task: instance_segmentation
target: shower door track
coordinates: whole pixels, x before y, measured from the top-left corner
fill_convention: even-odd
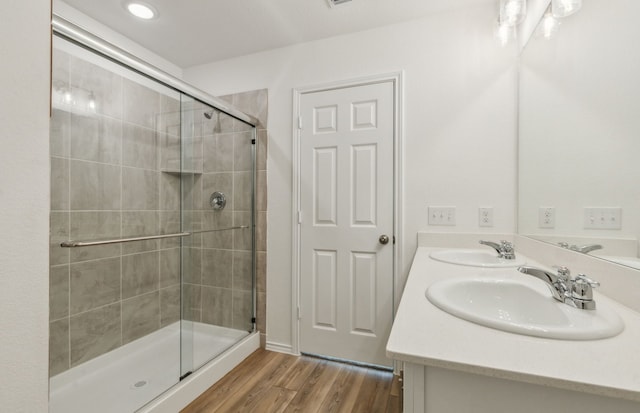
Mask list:
[[[166,72],[142,60],[130,53],[89,32],[58,15],[53,14],[51,25],[54,33],[73,42],[83,46],[111,60],[119,63],[170,88],[189,95],[197,100],[210,106],[254,127],[258,126],[258,119],[241,111],[218,98],[188,84]]]
[[[155,235],[149,236],[143,236],[123,238],[103,240],[83,241],[77,241],[71,240],[62,242],[60,246],[64,248],[70,248],[94,246],[111,244],[131,242],[139,241],[160,239],[180,237],[184,237],[192,235],[205,233],[249,228],[249,226],[244,225],[225,228],[197,231]]]

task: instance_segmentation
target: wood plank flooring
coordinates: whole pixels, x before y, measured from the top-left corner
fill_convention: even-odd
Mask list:
[[[352,413],[401,413],[401,383],[392,373],[304,356],[298,357],[259,349],[185,408],[181,413],[225,413],[229,412],[284,413],[294,412],[315,413],[335,412]]]

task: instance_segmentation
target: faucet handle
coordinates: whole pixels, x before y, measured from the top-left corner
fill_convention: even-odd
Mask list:
[[[579,274],[572,282],[571,294],[572,298],[582,300],[588,301],[593,299],[592,289],[600,286],[600,283],[596,281],[591,279],[584,274]]]
[[[563,281],[566,281],[570,279],[570,271],[568,267],[564,266],[553,266],[554,269],[556,269],[558,277],[559,278]]]
[[[513,243],[510,242],[505,240],[501,240],[500,242],[503,249],[513,250],[514,246],[513,247]]]
[[[508,259],[510,260],[515,259],[514,245],[510,242],[505,240],[501,240],[500,243],[499,254],[500,258]]]
[[[600,283],[590,278],[584,274],[578,274],[574,280],[575,283],[584,284],[588,284],[591,288],[596,288],[600,286]]]

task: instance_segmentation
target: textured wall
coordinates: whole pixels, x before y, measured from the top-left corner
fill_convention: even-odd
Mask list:
[[[2,17],[0,51],[2,62],[0,66],[0,141],[2,146],[0,152],[0,248],[0,365],[3,373],[0,379],[0,410],[10,412],[46,412],[48,400],[47,357],[48,248],[49,160],[48,130],[49,114],[50,0],[9,0],[0,2],[0,13]]]

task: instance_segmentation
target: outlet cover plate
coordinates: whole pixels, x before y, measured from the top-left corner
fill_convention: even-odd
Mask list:
[[[479,207],[479,226],[482,227],[493,227],[493,207]]]
[[[537,227],[542,228],[550,229],[555,228],[555,207],[539,207],[539,214],[538,219],[539,223]]]

